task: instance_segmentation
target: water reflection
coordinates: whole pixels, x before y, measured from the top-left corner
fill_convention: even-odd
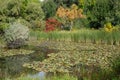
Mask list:
[[[37,78],[36,77],[40,79],[40,80],[44,80],[46,75],[46,73],[42,71],[43,72],[39,72],[33,75],[34,74],[29,74],[28,76],[33,78]]]
[[[8,57],[0,58],[0,80],[5,80],[3,79],[7,77],[8,78],[15,78],[20,76],[24,74],[25,75],[27,76],[28,75],[32,77],[37,77],[35,76],[42,78],[39,80],[43,79],[44,79],[44,78],[46,74],[43,72],[38,72],[34,70],[26,68],[25,69],[22,65],[25,63],[28,63],[34,61],[41,61],[45,58],[46,58],[47,53],[48,55],[48,51],[49,53],[54,52],[55,52],[55,50],[49,49],[45,47],[38,47],[36,51],[35,49],[35,52],[27,55],[17,55]]]
[[[22,65],[24,62],[28,62],[29,59],[26,57],[21,57],[20,55],[20,58],[13,56],[15,57],[7,57],[4,59],[0,61],[0,68],[2,71],[1,70],[1,74],[2,72],[1,77],[8,77],[13,75],[15,76],[17,76],[15,75],[20,73],[24,70],[22,66]],[[3,76],[3,74],[4,74],[4,75]]]
[[[18,77],[24,74],[25,75],[30,74],[28,73],[35,74],[38,72],[27,68],[25,68],[22,66],[25,62],[26,63],[30,62],[35,59],[32,59],[36,57],[37,56],[33,56],[33,54],[30,55],[22,55],[16,56],[6,57],[2,59],[0,59],[0,80],[1,80],[7,77],[8,79],[8,77],[13,78]],[[38,55],[37,57],[39,57]]]

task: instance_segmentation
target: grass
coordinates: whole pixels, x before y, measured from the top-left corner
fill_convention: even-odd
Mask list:
[[[54,76],[50,78],[45,79],[47,80],[78,80],[77,77],[71,76],[68,74],[63,74],[65,75]]]
[[[82,30],[72,31],[60,31],[46,32],[35,31],[31,31],[30,36],[35,37],[36,37],[36,39],[40,40],[44,39],[42,40],[48,40],[63,41],[70,41],[79,42],[83,42],[87,43],[85,42],[99,43],[114,44],[119,44],[120,40],[120,35],[119,33],[120,31],[108,32],[107,32],[100,30],[94,30],[84,29],[80,29]]]
[[[14,79],[4,79],[7,80],[120,80],[120,77],[111,77],[112,75],[107,75],[108,76],[110,77],[108,78],[107,76],[106,78],[106,74],[110,74],[108,73],[99,73],[97,74],[93,74],[89,75],[89,79],[88,77],[82,77],[84,78],[72,76],[68,74],[61,75],[57,76],[56,75],[46,78],[41,79],[38,77],[22,76],[21,77]],[[103,76],[104,76],[104,77],[103,78]]]
[[[38,77],[33,77],[35,78],[28,76],[22,76],[16,79],[4,79],[7,80],[77,80],[77,78],[73,76],[67,75],[69,74],[63,74],[65,75],[55,76],[54,74],[54,76],[42,79],[41,79]]]
[[[4,79],[7,80],[40,80],[40,79],[36,77],[37,78],[27,77],[29,76],[25,77],[20,77],[16,79]]]

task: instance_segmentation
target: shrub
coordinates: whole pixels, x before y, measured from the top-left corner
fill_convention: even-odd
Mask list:
[[[61,25],[62,24],[55,19],[53,18],[48,18],[46,21],[46,31],[52,31],[58,28],[60,28]]]
[[[0,23],[0,35],[3,35],[5,30],[9,25],[8,23]]]
[[[89,23],[87,19],[85,18],[81,19],[77,19],[75,20],[73,26],[74,24],[73,28],[74,26],[74,29],[79,29],[87,27],[89,27]]]
[[[18,22],[30,28],[31,27],[31,23],[27,21],[21,17],[20,18],[12,20],[12,21],[8,23],[9,25],[9,23]],[[11,18],[10,17],[10,19],[11,19]],[[9,27],[9,26],[8,25],[8,27]]]
[[[44,31],[45,29],[45,21],[43,20],[34,20],[36,21],[32,21],[31,24],[32,24],[31,27],[34,31],[35,30]]]
[[[119,29],[119,28],[114,26],[110,23],[106,23],[105,25],[104,23],[104,30],[107,32],[118,31]]]
[[[18,48],[24,45],[26,40],[28,39],[29,33],[29,29],[25,26],[18,22],[14,22],[13,24],[10,24],[9,29],[8,27],[5,31],[5,40],[7,44],[7,47],[10,48]]]
[[[106,23],[104,26],[104,28],[106,32],[111,32],[113,28],[112,24],[110,23]]]

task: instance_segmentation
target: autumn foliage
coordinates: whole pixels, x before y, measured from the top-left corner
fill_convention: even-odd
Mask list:
[[[83,13],[83,10],[82,9],[78,9],[78,6],[74,4],[69,8],[65,8],[61,6],[57,9],[56,15],[61,18],[65,18],[69,20],[73,20],[77,18],[85,18],[85,15],[81,14]]]
[[[60,28],[61,23],[56,20],[57,19],[52,18],[48,18],[46,21],[46,32],[53,31],[58,28]]]

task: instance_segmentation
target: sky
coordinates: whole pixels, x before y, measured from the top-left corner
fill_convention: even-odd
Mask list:
[[[43,1],[45,0],[41,0],[39,1]]]

